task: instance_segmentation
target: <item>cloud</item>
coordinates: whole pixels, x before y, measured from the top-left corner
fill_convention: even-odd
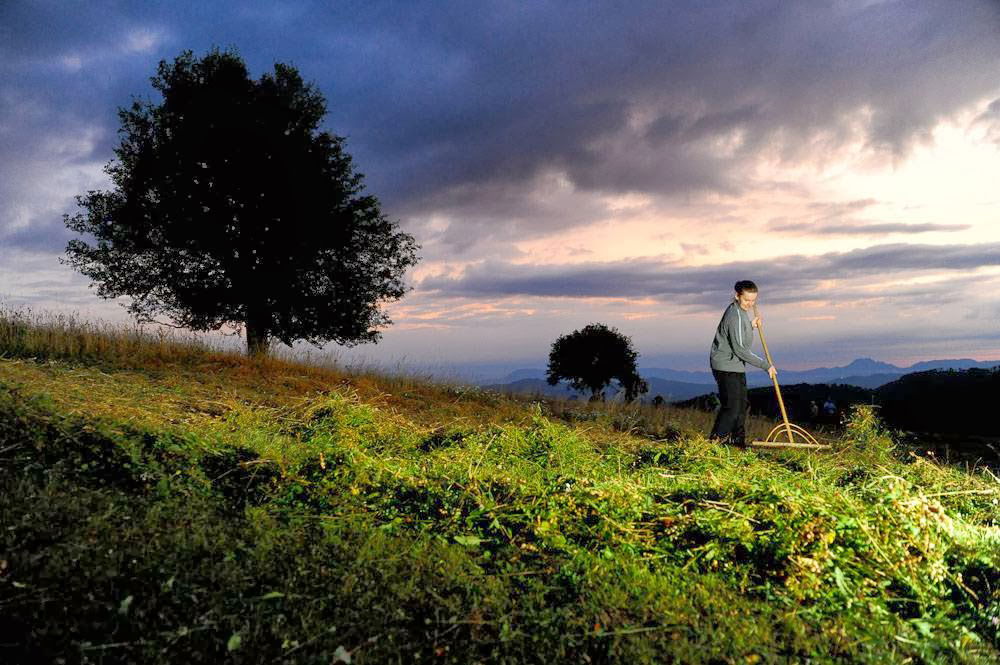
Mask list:
[[[914,234],[938,232],[958,232],[974,228],[969,224],[920,223],[906,222],[875,222],[855,218],[858,214],[877,208],[882,203],[873,197],[846,201],[811,201],[804,206],[803,216],[799,218],[779,217],[771,219],[766,227],[768,231],[786,233],[803,236],[811,235],[820,236],[881,236],[895,234]]]
[[[135,53],[144,53],[152,51],[165,41],[163,31],[146,27],[139,27],[128,31],[125,36],[123,47],[126,52]]]
[[[102,161],[110,160],[117,120],[113,110],[134,96],[153,96],[148,81],[159,58],[170,59],[186,47],[200,53],[213,45],[239,47],[256,76],[276,61],[291,62],[320,87],[330,101],[329,127],[343,136],[369,186],[393,214],[418,224],[426,217],[447,218],[450,227],[439,236],[443,250],[458,254],[470,249],[469,240],[545,234],[590,224],[602,213],[593,196],[634,192],[672,198],[713,193],[735,196],[755,185],[754,167],[762,159],[795,162],[827,159],[860,145],[898,157],[927,139],[933,125],[1000,89],[995,63],[1000,59],[1000,8],[991,0],[813,4],[758,0],[726,3],[640,2],[621,5],[483,3],[475,13],[458,0],[426,6],[412,3],[312,6],[307,3],[241,3],[239,10],[213,3],[182,2],[151,6],[94,1],[65,12],[59,5],[4,3],[0,11],[0,91],[36,99],[50,111],[47,121],[23,128],[34,135],[65,134],[72,125],[100,126],[103,138],[93,152]],[[556,179],[566,183],[563,210],[551,210],[541,200]],[[16,168],[27,153],[5,150],[3,160]],[[297,38],[291,43],[275,34],[275,21]],[[74,113],[57,113],[72,98]]]
[[[427,39],[416,51],[445,64],[446,76],[436,77],[425,69],[432,60],[422,60],[386,82],[385,105],[356,124],[357,115],[345,115],[355,141],[377,164],[396,163],[369,180],[389,193],[385,199],[399,215],[438,213],[453,220],[444,236],[457,252],[496,218],[503,218],[501,236],[540,235],[591,225],[596,215],[588,194],[648,193],[660,204],[716,193],[735,197],[762,186],[755,170],[762,159],[784,163],[823,162],[860,146],[899,160],[915,145],[928,141],[931,127],[1000,89],[1000,76],[993,65],[1000,55],[994,35],[1000,27],[1000,12],[989,2],[903,4],[892,2],[864,5],[751,2],[710,5],[699,3],[603,8],[559,7],[559,35],[541,34],[553,17],[541,5],[494,25],[473,20],[458,28],[446,9],[437,29],[420,16],[406,29],[387,28],[401,49],[417,31]],[[523,215],[518,197],[528,198],[552,178],[566,178],[568,211],[557,215]],[[841,218],[877,204],[873,199],[862,199],[815,212]],[[400,118],[390,102],[420,91],[422,85],[437,98],[418,94],[411,114]],[[463,210],[453,209],[448,203],[457,191],[465,196]],[[486,220],[474,211],[478,207],[496,212]],[[448,88],[475,92],[452,96]],[[920,232],[919,228],[899,228],[894,232]],[[391,49],[381,57],[391,60],[397,52]]]
[[[107,179],[95,154],[105,138],[102,128],[84,122],[72,113],[51,108],[39,100],[30,96],[19,97],[0,89],[0,150],[6,159],[0,159],[0,246],[46,251],[61,251],[70,237],[62,221],[62,213],[72,211],[74,195],[106,185]]]
[[[851,214],[853,214],[876,205],[880,202],[873,198],[864,198],[844,202],[838,201],[813,201],[808,204],[808,208],[815,211],[819,214],[821,219],[839,218]]]
[[[532,296],[578,298],[647,298],[698,308],[714,308],[728,297],[733,283],[748,276],[766,274],[757,280],[771,304],[814,300],[886,297],[886,291],[870,291],[871,280],[933,273],[943,271],[970,271],[983,267],[1000,266],[1000,243],[971,245],[939,245],[887,244],[845,252],[834,252],[816,256],[793,255],[775,258],[764,270],[758,262],[733,262],[719,265],[687,266],[652,258],[639,258],[608,262],[592,262],[560,266],[531,266],[489,261],[468,268],[459,277],[437,276],[425,278],[417,284],[418,291],[449,297],[492,298],[514,296]],[[841,287],[831,291],[828,285],[830,281],[845,282],[860,278],[866,281],[847,294]],[[900,295],[909,295],[934,287],[924,285],[905,289]]]
[[[595,195],[581,197],[564,178],[548,177],[538,179],[526,186],[497,183],[485,183],[456,187],[441,192],[409,210],[408,225],[415,230],[422,230],[421,236],[430,246],[441,242],[448,254],[464,254],[475,246],[491,246],[514,239],[523,240],[568,229],[578,225],[592,223],[611,214],[608,204]]]
[[[160,58],[171,59],[186,47],[203,54],[210,46],[237,46],[256,77],[277,61],[295,64],[328,97],[330,130],[347,137],[346,147],[389,213],[419,235],[427,261],[514,254],[515,242],[578,229],[629,213],[611,208],[609,198],[635,192],[648,196],[647,213],[713,196],[733,197],[750,191],[803,192],[801,182],[772,182],[758,173],[759,163],[809,164],[860,148],[898,158],[923,141],[938,122],[998,94],[1000,7],[992,0],[856,3],[791,3],[767,0],[722,3],[649,1],[620,5],[483,3],[475,13],[457,0],[427,6],[408,2],[317,6],[305,2],[220,4],[189,1],[144,6],[107,2],[79,3],[70,13],[56,4],[0,3],[0,98],[27,102],[0,104],[0,176],[35,173],[0,189],[0,232],[24,229],[10,239],[28,247],[62,250],[51,220],[71,207],[71,197],[100,181],[93,167],[112,158],[117,120],[114,110],[135,96],[156,98],[148,82]],[[871,198],[814,207],[821,234],[832,235],[838,221],[877,205]],[[864,228],[856,233],[921,233],[958,227],[902,226]],[[89,136],[69,160],[52,142],[68,146]],[[998,102],[992,103],[982,117],[993,122]],[[38,138],[47,136],[47,150],[38,150]]]
[[[124,318],[118,311],[119,306],[112,302],[96,298],[93,291],[87,288],[88,279],[59,263],[57,258],[50,253],[35,252],[8,245],[0,241],[0,303],[18,306],[28,305],[54,309],[64,309],[71,306],[86,307],[120,320]]]
[[[988,140],[1000,145],[1000,97],[992,101],[983,112],[975,119],[974,124],[984,126]]]
[[[70,211],[73,206],[69,192],[76,191],[82,192],[98,183],[102,183],[99,164],[85,164],[53,172],[47,171],[44,159],[24,164],[21,172],[0,175],[0,242],[1,246],[48,253],[61,253],[72,235],[66,228],[62,220],[62,213]]]
[[[141,62],[164,43],[165,32],[119,10],[94,3],[81,3],[70,11],[58,3],[3,3],[0,7],[0,229],[0,246],[60,254],[70,236],[62,223],[62,214],[75,212],[74,196],[108,186],[102,167],[113,157],[112,148],[116,145],[117,107],[129,104],[131,94],[146,93],[156,60]]]
[[[768,228],[772,231],[822,235],[877,235],[900,234],[913,234],[933,232],[956,232],[969,229],[972,225],[964,224],[909,223],[841,224],[818,225],[794,223],[771,223]]]
[[[445,84],[477,91],[470,96],[423,99],[435,112],[398,117],[389,106],[369,118],[378,127],[378,152],[412,144],[414,136],[422,136],[430,169],[404,183],[401,193],[408,201],[464,182],[525,182],[545,171],[564,172],[578,188],[665,193],[703,190],[738,191],[734,176],[762,152],[800,161],[821,147],[827,153],[860,142],[899,156],[921,141],[939,120],[998,89],[993,64],[1000,52],[995,36],[1000,17],[995,4],[987,2],[945,2],[803,5],[796,3],[748,2],[723,4],[677,3],[622,7],[538,6],[497,22],[457,19],[448,8],[435,17],[410,15],[388,31],[404,46],[417,33],[441,47],[434,55],[443,62],[462,62]],[[389,88],[413,90],[412,78],[431,78],[420,63],[401,78],[388,80]],[[545,28],[558,20],[559,35]],[[485,122],[470,122],[471,113]]]

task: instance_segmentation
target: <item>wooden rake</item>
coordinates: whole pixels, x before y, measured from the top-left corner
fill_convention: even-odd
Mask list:
[[[820,443],[805,429],[789,422],[785,405],[781,393],[779,384],[776,375],[772,379],[782,417],[783,423],[775,426],[763,441],[753,441],[750,445],[761,448],[789,448],[812,449],[830,449],[829,445]],[[758,329],[768,364],[774,366],[765,338],[762,323],[758,321]],[[755,303],[753,307],[755,317],[759,318],[759,314]],[[787,437],[787,441],[778,440],[783,433]]]

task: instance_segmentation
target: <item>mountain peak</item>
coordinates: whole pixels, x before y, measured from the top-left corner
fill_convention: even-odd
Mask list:
[[[862,357],[854,360],[845,367],[854,370],[893,370],[900,369],[891,364],[875,360],[869,357]]]

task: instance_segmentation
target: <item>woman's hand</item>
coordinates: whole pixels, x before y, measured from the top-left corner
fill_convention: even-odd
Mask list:
[[[775,379],[777,372],[777,370],[775,366],[771,365],[767,370],[769,375],[771,379]]]
[[[755,328],[759,328],[759,324],[761,320],[759,316],[756,316],[752,321],[752,327]]]

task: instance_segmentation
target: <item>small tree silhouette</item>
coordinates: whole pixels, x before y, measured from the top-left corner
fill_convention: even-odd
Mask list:
[[[319,129],[326,110],[326,99],[291,66],[276,63],[273,72],[252,81],[243,60],[235,52],[214,50],[199,61],[187,50],[170,64],[162,60],[151,84],[164,97],[161,104],[137,101],[119,110],[121,142],[106,170],[115,188],[110,191],[91,191],[76,200],[84,212],[63,218],[70,229],[95,238],[94,245],[75,238],[68,243],[66,261],[98,284],[99,297],[131,296],[127,309],[142,323],[162,313],[180,327],[205,331],[233,325],[239,333],[245,325],[248,355],[267,352],[270,337],[289,345],[300,338],[320,347],[331,340],[348,346],[380,339],[378,328],[392,323],[379,306],[404,295],[404,271],[416,262],[414,239],[385,218],[375,197],[363,193],[362,176],[353,170],[351,157],[342,148],[343,138]]]
[[[637,374],[636,363],[637,353],[632,349],[631,340],[616,329],[595,322],[567,335],[560,336],[553,344],[550,352],[547,373],[547,383],[554,385],[566,379],[574,390],[590,389],[591,393],[590,401],[604,400],[604,389],[615,379],[625,391],[625,400],[631,402],[639,395],[648,391],[648,383]]]

